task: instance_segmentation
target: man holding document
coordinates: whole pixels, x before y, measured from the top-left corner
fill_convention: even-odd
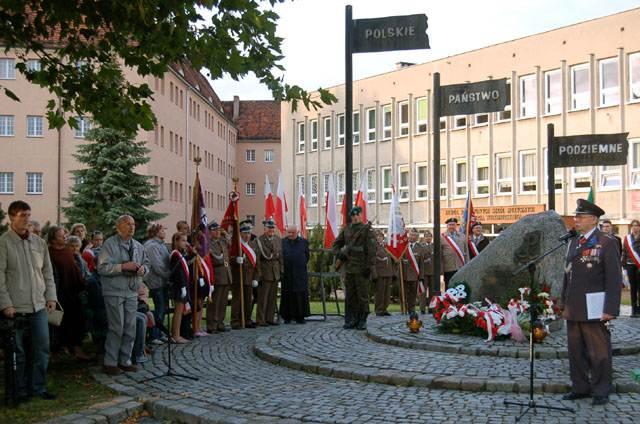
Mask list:
[[[616,240],[611,236],[597,229],[598,220],[605,212],[598,206],[584,199],[578,199],[575,214],[575,226],[580,236],[571,240],[567,250],[561,305],[567,325],[568,350],[572,385],[572,391],[564,396],[564,400],[574,400],[593,396],[593,405],[605,405],[608,401],[608,396],[612,388],[612,356],[610,335],[607,323],[619,314],[622,279],[620,263],[620,256]]]

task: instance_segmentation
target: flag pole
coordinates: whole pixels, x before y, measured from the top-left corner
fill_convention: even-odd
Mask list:
[[[192,301],[193,305],[192,320],[192,330],[195,334],[198,322],[198,288],[200,264],[199,261],[199,255],[196,249],[194,249],[195,255],[193,270],[194,298]],[[191,228],[192,242],[199,242],[196,227],[197,223],[195,219],[196,214],[194,212],[198,205],[199,188],[194,183],[192,195],[193,205]],[[199,165],[202,159],[198,156],[193,159],[196,167],[196,181],[199,181]]]
[[[398,260],[399,266],[400,287],[401,309],[401,313],[406,315],[407,311],[406,298],[404,283],[403,268],[403,258],[406,252],[406,246]]]
[[[239,268],[239,279],[240,285],[239,289],[240,293],[241,324],[241,328],[245,329],[245,307],[244,300],[243,277],[243,264],[238,264]],[[240,238],[239,221],[236,226],[236,235],[238,242],[238,254],[241,258],[243,255]],[[237,200],[234,209],[234,211],[236,222],[239,218],[238,207]],[[237,184],[240,178],[234,177],[232,180],[234,184],[234,191],[237,192]]]

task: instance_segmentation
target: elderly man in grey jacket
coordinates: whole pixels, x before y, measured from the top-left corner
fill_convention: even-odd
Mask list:
[[[145,251],[149,260],[150,266],[149,272],[145,275],[144,280],[150,290],[150,294],[154,303],[154,310],[155,326],[151,332],[151,344],[161,344],[163,337],[161,331],[167,331],[164,325],[165,307],[168,301],[168,280],[171,272],[170,267],[170,253],[165,243],[166,233],[166,228],[161,224],[151,224],[147,231],[148,240],[144,244]]]
[[[104,372],[110,375],[117,375],[125,371],[137,371],[137,367],[131,363],[131,355],[135,339],[136,325],[137,293],[138,287],[142,282],[142,277],[149,271],[149,263],[143,246],[133,238],[135,230],[135,220],[129,215],[122,215],[116,221],[117,234],[104,241],[98,260],[98,272],[101,278],[102,288],[108,323],[108,331],[105,345]]]

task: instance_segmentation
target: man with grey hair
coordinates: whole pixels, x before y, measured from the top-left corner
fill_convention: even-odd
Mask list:
[[[101,249],[98,259],[98,272],[101,278],[102,288],[108,324],[108,331],[105,344],[104,372],[110,375],[117,375],[125,371],[137,371],[137,367],[131,363],[131,355],[134,343],[136,330],[136,315],[138,291],[138,287],[142,282],[142,277],[149,271],[149,263],[143,246],[133,238],[135,230],[135,220],[129,215],[122,215],[116,221],[116,234],[105,241]]]

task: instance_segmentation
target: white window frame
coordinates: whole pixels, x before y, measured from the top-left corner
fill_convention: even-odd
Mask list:
[[[337,195],[336,199],[338,206],[342,203],[345,193],[346,182],[345,177],[345,173],[344,171],[340,171],[336,173],[336,189]]]
[[[560,68],[544,72],[544,94],[545,104],[544,115],[554,115],[562,113],[562,76]],[[557,88],[557,94],[552,97],[552,89]],[[557,87],[553,86],[557,84]]]
[[[345,143],[346,125],[345,114],[341,114],[337,115],[337,123],[336,127],[337,135],[337,147],[344,147]]]
[[[314,152],[318,150],[318,134],[319,136],[318,129],[318,123],[317,119],[316,119],[309,121],[310,127],[310,151]]]
[[[589,109],[590,105],[590,93],[591,89],[590,76],[590,69],[588,63],[584,63],[572,66],[571,65],[570,71],[571,87],[570,102],[569,109],[572,111],[576,111]],[[586,90],[587,91],[577,92],[578,87],[576,85],[576,72],[586,72],[587,77]]]
[[[355,202],[355,199],[360,187],[360,173],[358,170],[354,170],[352,174],[353,175],[352,180],[352,201]]]
[[[415,116],[415,123],[414,134],[423,134],[427,132],[428,128],[428,108],[427,97],[425,96],[423,97],[419,97],[415,99],[415,110],[414,114]],[[420,119],[420,110],[424,107],[424,119]]]
[[[43,172],[26,172],[26,194],[43,194]]]
[[[382,196],[381,203],[391,203],[392,194],[393,176],[393,171],[391,166],[381,166],[380,169],[380,174],[382,178],[381,181],[382,192]],[[388,172],[388,179],[389,185],[385,187],[385,177]]]
[[[317,174],[313,174],[311,175],[310,176],[310,188],[309,205],[310,207],[314,207],[318,205],[318,176]]]
[[[441,131],[442,132],[447,130],[447,124],[448,126],[447,117],[440,117],[439,127],[439,131]]]
[[[15,187],[14,180],[14,172],[6,172],[2,171],[4,172],[0,172],[0,194],[14,194]]]
[[[407,100],[397,102],[397,123],[398,121],[397,130],[397,136],[400,137],[409,136],[409,125],[410,119],[409,108],[409,104]],[[406,108],[406,112],[404,116],[407,120],[403,120],[403,108]]]
[[[256,150],[254,149],[246,149],[245,154],[245,161],[248,163],[252,163],[256,162]]]
[[[306,129],[305,126],[305,122],[298,122],[297,125],[297,152],[298,154],[306,152],[305,151],[305,133]]]
[[[323,120],[324,140],[323,149],[326,150],[331,149],[332,141],[332,132],[331,130],[332,126],[331,117],[324,117]]]
[[[43,137],[43,117],[35,115],[27,115],[26,119],[27,121],[27,137]]]
[[[391,139],[392,133],[392,104],[387,104],[382,106],[382,141],[386,141]],[[386,121],[388,117],[388,122]]]
[[[570,172],[571,176],[570,177],[571,184],[570,186],[571,192],[586,192],[590,191],[593,182],[592,167],[590,166],[583,166],[581,167],[571,167]],[[585,187],[577,187],[578,180],[584,181],[588,181],[589,185]],[[579,169],[583,167],[585,169]]]
[[[479,155],[473,157],[473,176],[472,180],[474,188],[474,197],[488,197],[490,192],[490,160],[488,155]],[[478,175],[480,162],[484,162],[482,161],[486,161],[486,166],[482,167],[486,169],[486,179],[480,180]],[[486,189],[486,192],[481,193],[479,189]]]
[[[265,149],[264,154],[264,162],[267,163],[271,163],[273,162],[275,157],[275,153],[273,149]]]
[[[640,188],[640,138],[636,138],[634,139],[629,139],[629,157],[628,161],[629,177],[629,186],[635,188]]]
[[[506,122],[510,121],[512,116],[512,108],[513,100],[511,82],[509,78],[506,83],[507,87],[506,90],[508,94],[509,103],[505,107],[503,111],[495,112],[495,123],[499,123]]]
[[[473,115],[473,122],[472,126],[476,127],[481,126],[487,126],[489,122],[489,114],[487,113],[479,113],[481,114],[477,114]],[[478,121],[482,120],[482,122]]]
[[[322,174],[323,180],[323,191],[322,206],[326,205],[327,198],[327,194],[329,190],[328,184],[329,184],[330,173],[324,173]],[[335,185],[335,180],[334,183]]]
[[[563,172],[564,168],[554,168],[554,189],[556,193],[561,190],[563,190],[564,182],[564,177]],[[544,177],[543,190],[544,193],[548,193],[548,163],[547,148],[545,147],[542,152],[543,162],[543,173]]]
[[[75,133],[74,137],[77,138],[85,138],[87,133],[91,128],[91,122],[89,118],[87,117],[82,116],[78,116],[77,118],[76,116],[77,128],[75,129]]]
[[[467,115],[454,115],[453,118],[454,125],[453,128],[454,130],[465,129],[466,129],[468,122],[468,120]]]
[[[28,71],[37,72],[41,70],[41,63],[39,59],[28,59],[25,63],[26,68]]]
[[[442,160],[440,163],[440,198],[447,198],[449,193],[448,186],[448,166],[446,161]]]
[[[15,136],[15,115],[0,115],[0,137],[11,137]]]
[[[496,183],[495,188],[495,196],[501,196],[512,195],[513,191],[513,159],[511,153],[496,153],[495,172]],[[505,176],[501,174],[501,168],[500,163],[501,159],[506,159],[509,158],[509,176]],[[502,191],[502,189],[508,187],[506,186],[510,187],[509,191]]]
[[[397,192],[399,202],[408,202],[410,199],[410,167],[406,164],[398,165],[398,169]],[[406,175],[405,181],[403,183],[403,175]]]
[[[255,196],[256,194],[256,183],[251,182],[247,182],[245,185],[245,195],[250,196]]]
[[[428,168],[427,162],[415,163],[415,200],[424,200],[428,199],[428,183],[429,179]],[[425,181],[420,182],[420,171],[423,167],[425,171]]]
[[[621,187],[622,181],[622,173],[620,165],[612,165],[608,166],[599,166],[598,169],[599,177],[598,181],[599,181],[598,187],[599,191],[604,191],[617,190]]]
[[[459,198],[467,196],[469,176],[468,173],[468,164],[466,158],[460,158],[452,160],[454,166],[453,170],[454,174],[454,191],[453,198]],[[464,164],[465,173],[465,177],[464,181],[459,181],[458,168],[459,164]],[[463,189],[461,193],[461,189]]]
[[[0,58],[0,80],[15,80],[16,76],[15,59],[13,58]]]
[[[297,194],[296,199],[298,199],[301,194],[305,196],[306,197],[305,175],[298,175],[296,181],[296,190]]]
[[[629,70],[629,96],[628,98],[630,103],[640,102],[640,52],[638,52],[629,54],[628,58]],[[634,77],[636,78],[634,82]]]
[[[613,58],[603,59],[599,61],[599,106],[603,107],[619,105],[620,101],[620,91],[619,68],[619,64],[618,57],[611,57]],[[605,88],[605,71],[604,73],[605,66],[612,63],[616,63],[614,75],[617,85]]]
[[[367,180],[367,194],[369,203],[375,203],[376,199],[376,181],[377,183],[376,176],[377,176],[375,168],[367,168],[365,172]]]
[[[525,119],[525,118],[537,117],[537,82],[535,73],[519,77],[519,118]],[[533,92],[528,94],[527,90],[532,83],[533,87]],[[533,100],[529,98],[533,96]]]
[[[526,195],[533,194],[537,194],[538,185],[536,172],[537,168],[537,155],[535,150],[522,150],[518,152],[518,158],[519,190],[519,194]],[[533,176],[527,176],[523,175],[524,167],[524,157],[529,155],[533,155]],[[535,188],[534,190],[525,190],[525,184],[534,184]]]
[[[375,107],[369,108],[365,110],[366,115],[367,135],[365,143],[375,142],[377,139],[377,111]]]
[[[354,111],[352,115],[352,145],[356,145],[360,143],[360,112],[358,111]]]

